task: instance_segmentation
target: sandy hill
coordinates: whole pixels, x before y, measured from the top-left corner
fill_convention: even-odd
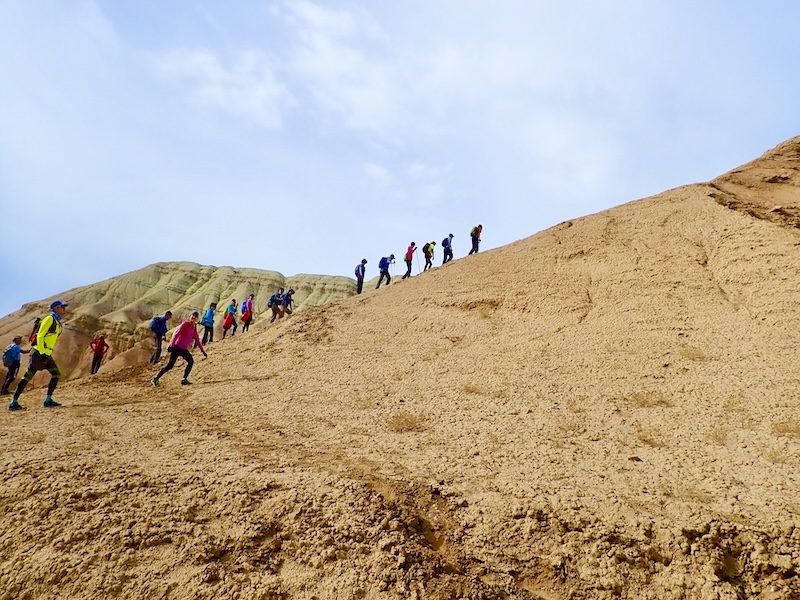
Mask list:
[[[462,259],[382,289],[307,310],[273,326],[258,322],[248,334],[211,345],[208,360],[196,360],[192,386],[179,386],[180,370],[166,374],[159,389],[148,385],[153,369],[146,364],[65,383],[56,394],[65,407],[51,412],[39,407],[41,391],[23,395],[26,413],[0,415],[2,457],[0,598],[526,598],[778,599],[800,597],[800,433],[798,367],[800,336],[800,137],[711,183],[687,186],[557,226],[511,245]]]
[[[347,298],[355,294],[355,281],[347,277],[315,275],[295,275],[288,278],[275,271],[207,266],[186,262],[170,262],[157,264],[94,284],[73,289],[43,300],[29,303],[0,320],[0,339],[4,342],[3,349],[17,333],[28,339],[34,319],[48,314],[50,302],[58,298],[70,303],[69,313],[65,317],[65,332],[56,349],[55,358],[62,370],[64,379],[75,379],[89,374],[92,360],[88,342],[102,332],[112,347],[101,368],[105,373],[148,361],[153,348],[152,335],[148,327],[152,316],[171,310],[174,315],[171,325],[173,329],[195,309],[202,314],[212,301],[217,302],[220,315],[232,298],[240,302],[251,293],[255,294],[256,322],[261,311],[267,316],[266,302],[279,286],[295,289],[295,308],[299,310]],[[221,319],[219,315],[215,321],[216,337],[222,338]],[[49,375],[41,374],[33,382],[40,385],[49,381]]]

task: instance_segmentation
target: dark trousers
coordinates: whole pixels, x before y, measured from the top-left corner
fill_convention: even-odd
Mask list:
[[[47,396],[52,395],[58,383],[61,373],[56,363],[50,355],[42,355],[35,349],[31,351],[31,358],[30,365],[16,389],[14,395],[14,399],[17,400],[27,385],[39,370],[46,370],[52,375],[47,390]]]
[[[426,269],[432,268],[432,258],[433,258],[432,254],[425,254],[425,265],[423,271],[428,270]]]
[[[189,350],[173,347],[170,351],[170,357],[167,364],[159,372],[156,377],[156,379],[160,379],[162,375],[173,368],[178,357],[183,358],[187,363],[185,369],[183,378],[187,379],[193,367],[193,358]]]
[[[357,294],[361,294],[363,289],[363,284],[364,280],[363,277],[358,277],[357,280]]]
[[[223,339],[225,339],[225,337],[228,331],[228,329],[232,328],[232,332],[231,335],[234,336],[238,328],[238,323],[234,320],[232,323],[231,327],[227,329],[223,327]]]
[[[242,333],[248,331],[249,329],[250,324],[252,320],[252,317],[246,321],[242,320]]]
[[[388,269],[381,269],[380,271],[380,275],[378,283],[376,287],[376,289],[378,289],[385,277],[386,281],[386,284],[389,285],[391,281],[391,276],[389,273]]]
[[[91,374],[96,374],[100,367],[103,359],[103,354],[94,354],[93,358],[91,370]]]
[[[477,237],[472,236],[474,237],[470,238],[472,239],[472,247],[469,253],[469,255],[473,254],[478,252],[478,248],[480,239]]]
[[[154,338],[155,348],[150,358],[150,363],[154,364],[158,362],[160,358],[162,350],[162,344],[164,337],[154,332],[153,334]]]
[[[204,326],[204,331],[202,340],[202,344],[205,346],[208,343],[213,342],[213,325],[211,326]]]
[[[8,368],[8,372],[5,379],[1,389],[0,394],[4,395],[9,393],[9,389],[11,384],[17,376],[20,366],[20,362],[16,361]]]
[[[445,264],[453,259],[453,255],[452,248],[448,248],[450,247],[444,249],[444,256],[443,263],[441,264]]]
[[[407,269],[406,273],[402,276],[402,279],[404,279],[411,276],[412,269],[413,259],[411,260],[405,260],[405,261],[407,265]]]

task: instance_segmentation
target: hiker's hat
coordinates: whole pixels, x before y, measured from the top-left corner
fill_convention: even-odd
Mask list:
[[[66,303],[61,301],[61,300],[57,300],[52,303],[51,304],[49,309],[54,310],[59,307],[66,307],[69,305]]]
[[[15,341],[20,340],[24,339],[23,336],[19,335],[17,335],[13,337],[12,341],[17,342]]]

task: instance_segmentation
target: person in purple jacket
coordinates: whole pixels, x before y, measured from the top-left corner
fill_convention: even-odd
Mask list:
[[[195,310],[188,320],[183,322],[177,329],[173,335],[168,350],[170,357],[168,362],[151,381],[153,386],[158,386],[160,377],[173,368],[178,357],[183,358],[187,363],[181,385],[190,385],[191,383],[188,378],[193,366],[193,358],[189,349],[194,344],[199,348],[205,358],[207,355],[197,331],[197,323],[199,319],[199,313]]]

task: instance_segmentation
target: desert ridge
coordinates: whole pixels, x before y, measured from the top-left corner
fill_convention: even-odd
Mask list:
[[[141,364],[64,383],[57,392],[64,408],[2,415],[2,556],[0,583],[8,596],[93,598],[110,592],[127,597],[456,598],[791,598],[800,595],[800,443],[798,355],[800,328],[800,234],[791,219],[800,201],[800,139],[794,138],[713,182],[689,185],[555,226],[513,244],[463,258],[389,286],[307,308],[273,325],[257,320],[249,333],[212,344],[206,359],[196,356],[192,386],[180,386],[178,372],[166,375],[157,389],[148,384],[154,367]]]

